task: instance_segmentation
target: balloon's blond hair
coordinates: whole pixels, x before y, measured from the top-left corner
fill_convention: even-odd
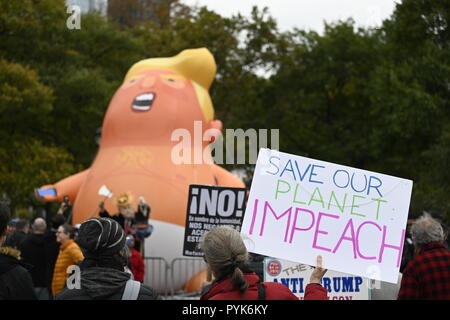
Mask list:
[[[125,77],[124,82],[144,71],[154,69],[168,70],[176,73],[192,81],[193,85],[206,121],[214,120],[214,108],[208,91],[215,76],[216,70],[216,64],[214,58],[208,49],[204,48],[198,49],[190,49],[184,50],[175,56],[166,58],[152,58],[139,61],[132,66]]]

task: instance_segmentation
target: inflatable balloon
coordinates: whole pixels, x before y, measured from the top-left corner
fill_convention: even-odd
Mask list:
[[[73,224],[81,223],[91,217],[98,215],[98,203],[105,199],[105,207],[109,213],[117,213],[114,197],[129,191],[134,197],[134,208],[138,205],[139,197],[145,198],[151,209],[151,217],[150,222],[154,228],[152,235],[146,241],[145,256],[162,257],[170,263],[174,258],[182,257],[182,252],[188,193],[190,184],[217,185],[235,187],[244,187],[243,182],[231,173],[213,163],[209,145],[218,136],[213,134],[205,135],[210,138],[200,142],[194,139],[181,141],[181,137],[203,136],[207,132],[220,132],[222,125],[221,120],[214,120],[214,110],[208,90],[215,76],[216,66],[213,56],[206,48],[185,50],[173,57],[147,59],[134,64],[127,73],[123,82],[111,100],[103,121],[100,147],[91,167],[51,185],[46,185],[39,188],[37,194],[43,201],[63,201],[63,196],[68,196],[73,204]],[[199,154],[203,155],[202,162],[194,157]],[[181,283],[172,285],[178,287]]]

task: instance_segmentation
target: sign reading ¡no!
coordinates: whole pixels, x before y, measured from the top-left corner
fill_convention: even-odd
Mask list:
[[[189,191],[183,251],[183,255],[188,256],[201,257],[204,253],[197,247],[202,235],[219,225],[228,225],[240,232],[243,216],[245,210],[246,192],[246,188],[235,188],[218,186],[198,185],[189,185]]]
[[[315,266],[317,255],[323,255],[324,268],[372,279],[396,283],[401,260],[407,219],[412,189],[412,181],[395,177],[266,149],[261,149],[257,161],[241,233],[249,238],[246,242],[249,251],[277,258]]]

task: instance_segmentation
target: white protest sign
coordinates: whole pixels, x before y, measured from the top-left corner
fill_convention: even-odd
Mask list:
[[[257,161],[241,233],[247,237],[246,245],[249,251],[265,255],[309,265],[315,265],[317,255],[322,255],[324,266],[329,269],[372,279],[396,283],[402,255],[404,236],[412,189],[412,181],[382,174],[261,148]]]
[[[301,300],[303,301],[306,287],[309,283],[310,277],[314,269],[310,266],[289,261],[270,258],[264,258],[264,281],[281,283],[287,287]],[[328,300],[370,300],[370,295],[369,280],[359,276],[355,276],[328,270],[321,282],[322,286],[327,289]]]
[[[110,198],[111,198],[113,194],[107,187],[108,186],[102,185],[98,192],[99,195],[104,196]]]

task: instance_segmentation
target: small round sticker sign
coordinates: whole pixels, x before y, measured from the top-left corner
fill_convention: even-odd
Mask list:
[[[267,265],[267,271],[269,275],[274,277],[279,275],[281,272],[281,263],[277,260],[270,260]]]

